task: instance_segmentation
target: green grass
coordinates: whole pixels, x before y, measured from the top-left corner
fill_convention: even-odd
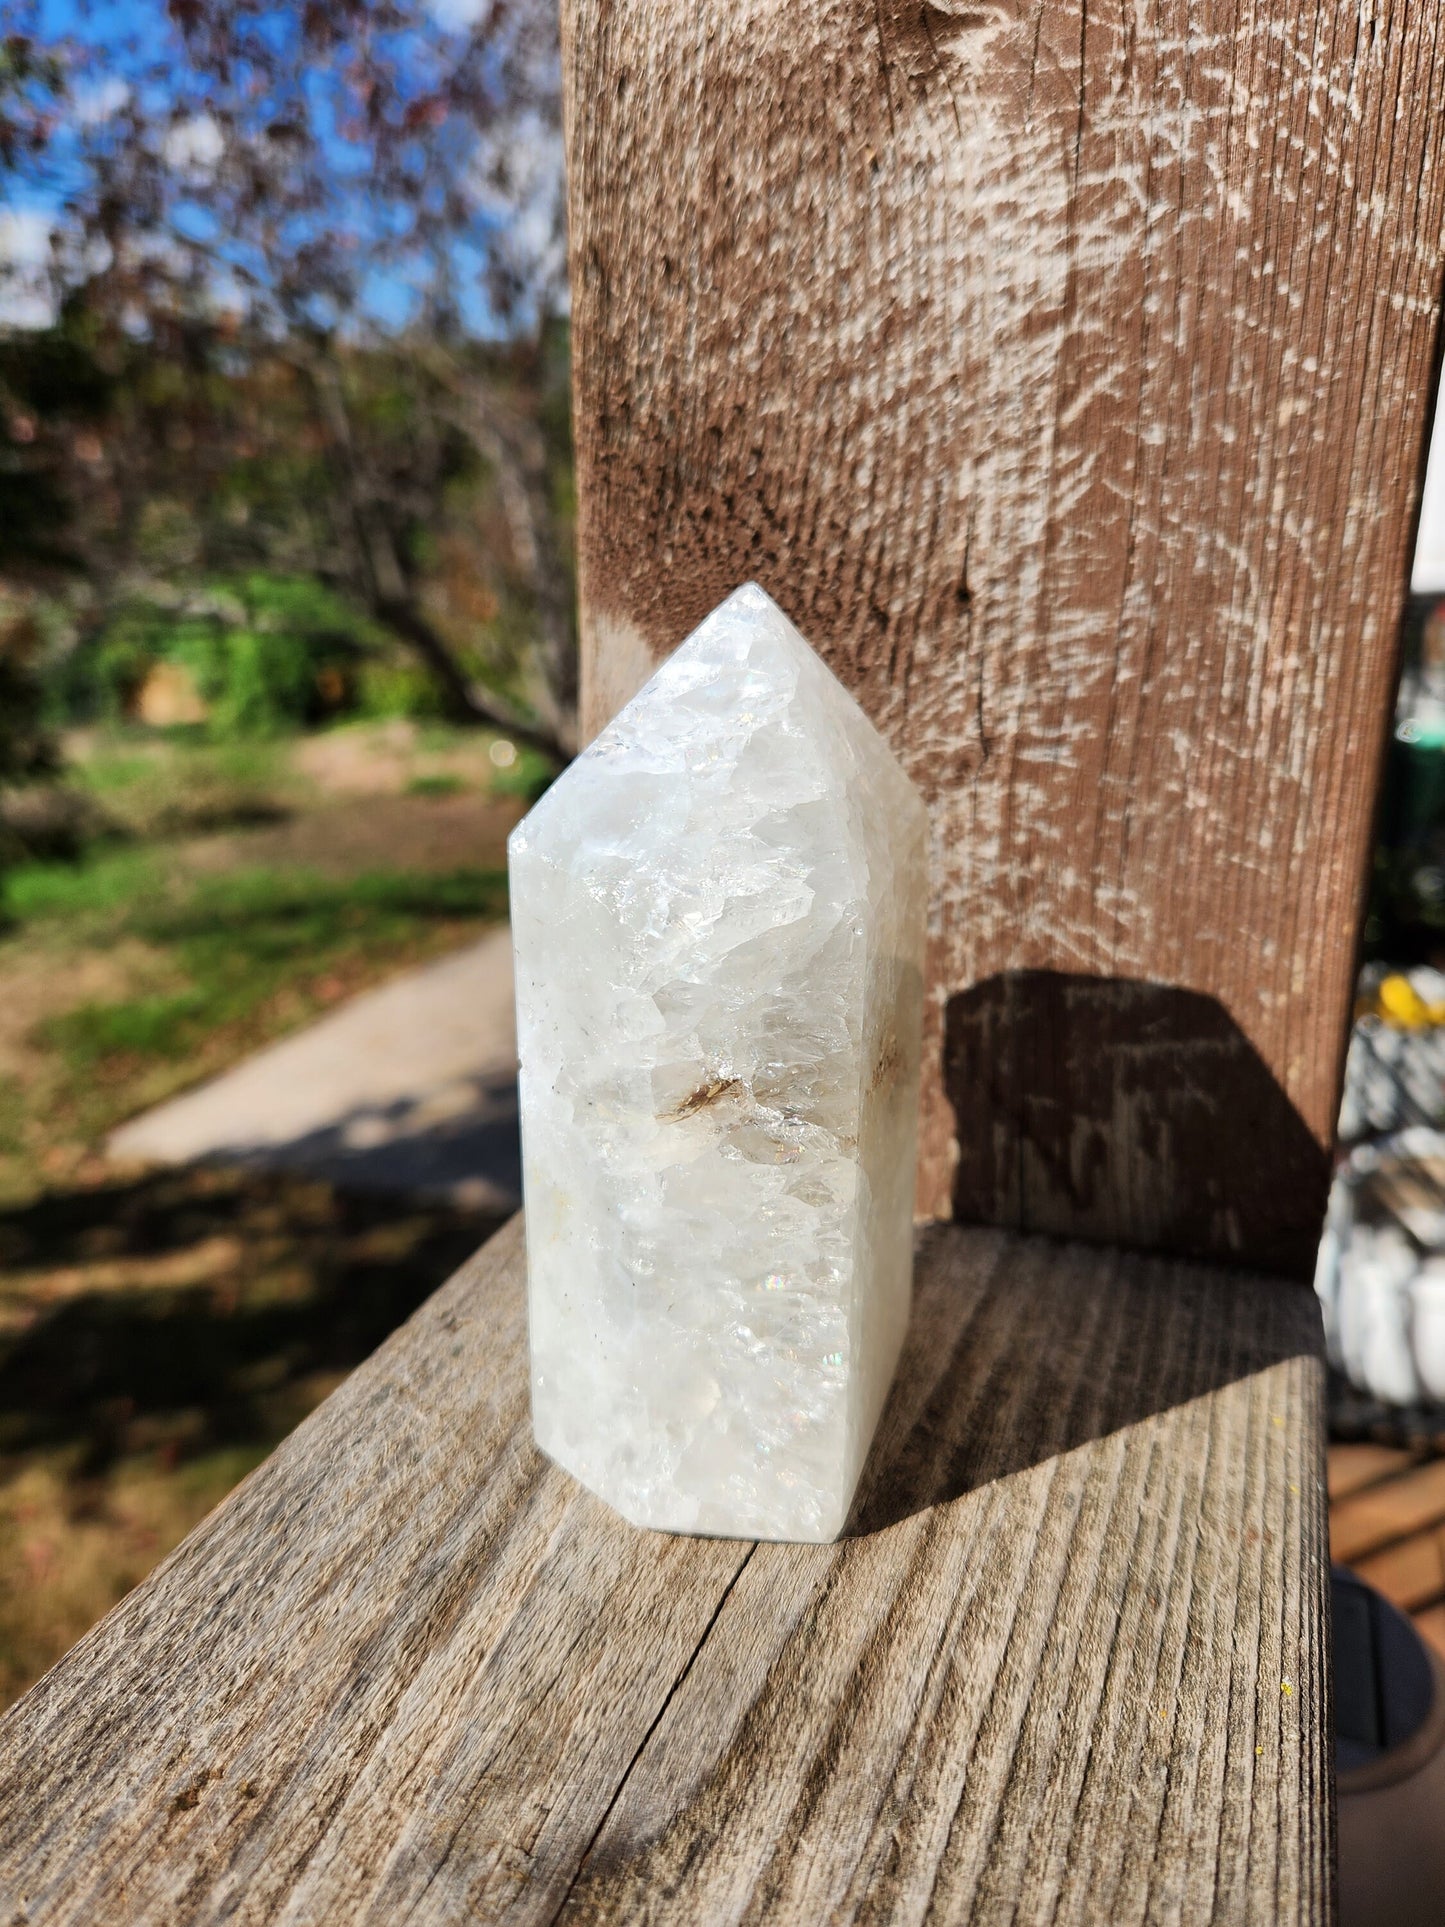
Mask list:
[[[18,1079],[0,1076],[0,1157],[16,1157],[23,1147],[26,1112],[25,1097]]]
[[[118,1122],[212,1074],[348,996],[466,940],[506,911],[505,875],[498,869],[427,867],[450,862],[445,842],[418,864],[405,826],[379,826],[373,847],[340,834],[341,865],[316,857],[317,869],[282,867],[291,844],[324,851],[327,818],[344,833],[357,807],[304,764],[296,742],[206,740],[205,732],[124,727],[76,736],[66,778],[99,805],[100,822],[78,860],[32,860],[0,874],[0,991],[13,970],[36,1014],[0,1027],[0,1208],[81,1169]],[[433,723],[400,739],[373,725],[379,759],[448,757],[407,772],[424,797],[464,793],[482,807],[494,775],[486,736]],[[254,842],[248,831],[295,819],[298,834]]]
[[[171,731],[118,728],[93,741],[66,768],[66,783],[95,799],[117,833],[144,840],[239,827],[285,815],[301,791],[288,765],[288,745],[274,740],[210,741],[201,730],[179,727]]]
[[[462,778],[456,775],[444,772],[416,775],[407,784],[407,794],[431,797],[445,797],[461,793],[467,786]]]
[[[81,992],[34,1022],[24,1036],[34,1065],[22,1081],[0,1074],[0,1208],[69,1167],[126,1117],[189,1086],[396,970],[466,941],[482,924],[506,915],[506,872],[472,867],[435,872],[381,867],[343,876],[255,864],[219,872],[196,868],[166,842],[98,844],[82,863],[31,863],[9,873],[0,905],[0,983],[10,957],[66,977],[84,956],[114,959],[103,994]]]
[[[126,790],[154,778],[158,761],[153,755],[131,754],[112,749],[95,757],[76,772],[76,781],[97,795],[104,795]]]
[[[116,729],[99,740],[90,753],[67,769],[69,779],[99,794],[122,791],[150,781],[181,788],[198,781],[208,786],[219,783],[271,784],[276,781],[284,763],[284,745],[274,740],[210,741],[200,729],[182,725],[172,730]]]
[[[197,1027],[205,1023],[208,999],[202,989],[189,990],[110,1004],[92,1003],[50,1020],[40,1027],[41,1040],[59,1051],[73,1074],[97,1069],[115,1056],[179,1059],[194,1047]]]
[[[109,913],[124,912],[158,886],[164,875],[163,861],[155,851],[131,847],[114,847],[96,852],[84,863],[36,863],[18,867],[5,878],[3,908],[13,920],[24,924],[67,922],[103,917]]]
[[[244,1023],[280,994],[303,986],[327,969],[378,950],[406,950],[434,926],[505,914],[505,873],[467,868],[433,875],[379,871],[339,880],[299,872],[252,869],[151,890],[136,889],[137,873],[112,857],[72,876],[69,890],[53,865],[42,876],[21,873],[12,895],[31,917],[76,917],[119,908],[111,934],[135,938],[166,955],[185,981],[177,990],[110,1002],[91,1002],[52,1018],[41,1028],[41,1042],[60,1053],[72,1077],[80,1078],[131,1065],[137,1059],[180,1059],[193,1055],[211,1034]]]
[[[446,721],[434,719],[424,719],[417,722],[416,744],[420,751],[429,753],[446,752],[462,747],[469,747],[478,741],[477,732]]]

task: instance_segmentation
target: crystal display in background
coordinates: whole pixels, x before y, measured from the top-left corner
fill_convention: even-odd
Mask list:
[[[711,614],[544,796],[510,838],[511,909],[516,961],[534,1434],[543,1450],[633,1522],[672,1531],[822,1542],[841,1532],[900,1351],[909,1312],[926,890],[926,817],[918,794],[864,713],[769,596],[748,584]]]

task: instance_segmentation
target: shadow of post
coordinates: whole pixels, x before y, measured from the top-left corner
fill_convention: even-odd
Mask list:
[[[1306,1279],[1312,1272],[1328,1187],[1330,1153],[1316,1139],[1249,1040],[1216,998],[1174,986],[1046,971],[1018,971],[996,976],[950,999],[945,1018],[944,1083],[955,1114],[959,1155],[953,1198],[955,1219],[1171,1252]]]

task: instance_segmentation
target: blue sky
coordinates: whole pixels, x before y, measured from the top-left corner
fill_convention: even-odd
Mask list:
[[[183,59],[162,0],[37,0],[43,38],[69,38],[88,51],[88,71],[73,94],[74,115],[94,127],[125,104],[129,91],[144,84],[150,116],[161,120],[179,106],[187,110],[174,138],[178,155],[199,166],[214,160],[221,133],[204,112],[204,93]],[[330,218],[336,228],[353,233],[360,249],[398,231],[408,214],[404,204],[380,202],[371,190],[365,154],[342,139],[328,111],[327,75],[317,71],[306,89],[337,188]],[[43,256],[47,231],[60,206],[67,165],[67,143],[61,135],[44,169],[10,185],[7,208],[0,211],[0,254],[15,262]],[[485,255],[499,218],[479,188],[475,218],[450,252],[455,278],[462,289],[463,323],[480,335],[498,332],[484,292]],[[371,321],[384,327],[401,327],[416,309],[416,282],[425,275],[421,262],[389,261],[364,280],[363,309]],[[504,209],[518,232],[531,223],[541,246],[548,205],[554,205],[561,152],[552,129],[541,127],[530,203]],[[199,204],[178,207],[177,227],[212,245],[227,243]],[[466,27],[479,0],[430,0],[433,19],[447,31]],[[282,0],[274,14],[278,38],[284,44],[296,15]],[[169,65],[176,81],[169,97],[154,76]],[[465,180],[466,143],[457,141],[458,167]],[[19,321],[13,288],[8,318]]]

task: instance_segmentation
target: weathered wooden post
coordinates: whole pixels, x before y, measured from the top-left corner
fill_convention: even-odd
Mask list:
[[[921,1210],[1308,1272],[1335,1118],[1375,785],[1388,713],[1439,295],[1445,156],[1438,134],[1445,64],[1439,10],[1352,0],[1169,0],[1161,7],[1003,0],[706,0],[681,12],[648,0],[566,5],[585,712],[593,729],[724,592],[754,575],[815,640],[892,741],[932,804],[936,868]]]
[[[1319,1320],[1309,1291],[1261,1275],[1306,1269],[1329,1143],[1436,320],[1441,254],[1445,15],[1401,0],[1162,0],[1152,11],[1066,0],[565,1],[586,706],[595,727],[723,592],[756,576],[826,649],[931,798],[936,862],[924,1214],[993,1224],[934,1223],[919,1233],[912,1332],[849,1535],[833,1547],[674,1539],[632,1530],[535,1453],[527,1421],[521,1239],[514,1224],[438,1294],[0,1724],[0,1898],[26,1922],[379,1921],[1319,1921],[1331,1916],[1331,1753]]]

